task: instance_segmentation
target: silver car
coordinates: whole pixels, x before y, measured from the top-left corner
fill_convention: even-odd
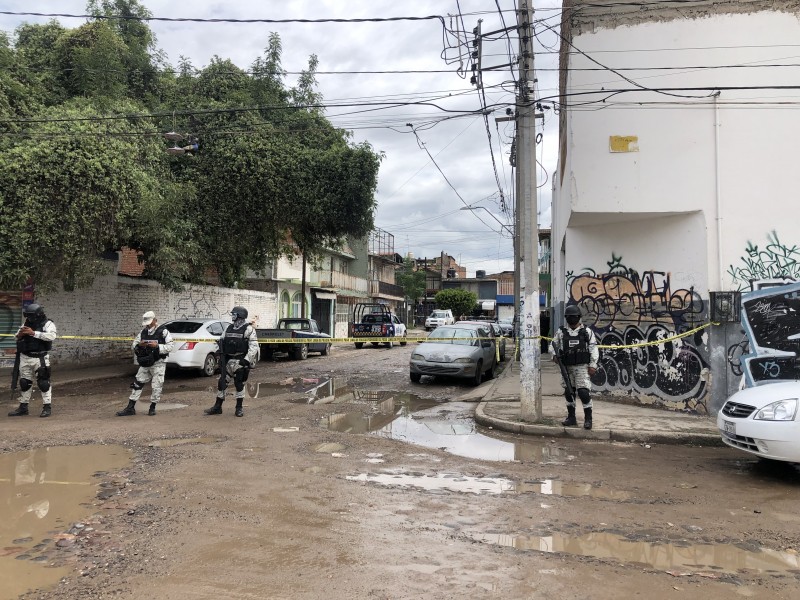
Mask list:
[[[506,355],[506,340],[498,323],[487,321],[476,321],[468,320],[457,322],[461,326],[466,325],[482,327],[486,328],[490,333],[490,337],[493,337],[499,348],[499,361],[501,362],[505,361]]]
[[[417,384],[423,375],[436,376],[444,376],[468,379],[473,386],[479,385],[485,375],[486,379],[493,379],[497,364],[495,344],[490,332],[485,327],[472,325],[462,326],[457,325],[439,326],[413,351],[410,361],[410,380]]]
[[[169,331],[174,341],[174,348],[165,361],[168,367],[176,367],[184,369],[199,369],[204,376],[212,376],[217,369],[218,357],[217,341],[231,322],[215,319],[206,319],[202,318],[194,319],[189,318],[170,321],[163,325]]]

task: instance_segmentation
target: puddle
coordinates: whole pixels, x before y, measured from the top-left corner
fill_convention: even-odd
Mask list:
[[[580,536],[556,534],[548,536],[521,536],[501,534],[485,534],[473,536],[476,541],[515,548],[521,550],[534,550],[549,553],[559,553],[584,556],[646,566],[663,571],[678,571],[683,575],[699,572],[715,574],[730,574],[742,571],[777,573],[797,573],[800,568],[800,558],[797,554],[762,548],[750,550],[730,544],[695,544],[665,543],[631,540],[615,534],[605,533],[591,533]]]
[[[443,403],[420,399],[412,395],[381,392],[390,396],[375,404],[373,413],[367,415],[360,412],[334,414],[322,419],[321,425],[329,430],[350,433],[366,433],[430,448],[437,448],[459,456],[494,461],[520,461],[546,464],[561,463],[575,459],[567,450],[550,443],[522,440],[512,442],[488,436],[478,432],[473,416],[475,407],[474,403],[447,402]]]
[[[516,483],[514,490],[518,493],[535,493],[545,495],[572,497],[588,497],[607,500],[624,501],[631,499],[633,494],[627,491],[611,489],[586,483],[579,483],[565,482],[558,480],[547,479],[538,481]]]
[[[391,471],[384,473],[364,473],[346,477],[347,480],[393,487],[413,488],[428,491],[447,491],[480,494],[497,494],[506,493],[515,494],[536,493],[546,495],[574,497],[588,497],[611,500],[628,500],[632,495],[628,492],[611,490],[585,483],[572,483],[555,480],[546,480],[534,482],[519,482],[505,477],[474,477],[456,473],[440,473],[429,475],[399,471]]]
[[[290,378],[283,381],[280,388],[283,393],[287,391],[304,394],[303,396],[289,399],[289,402],[301,404],[326,404],[349,403],[370,403],[383,401],[399,395],[390,391],[361,390],[351,387],[346,378]],[[412,398],[417,397],[407,394],[403,394]]]
[[[427,491],[446,491],[479,494],[499,494],[513,490],[514,482],[508,479],[493,477],[473,477],[455,473],[438,473],[434,475],[418,475],[406,473],[369,474],[363,473],[362,474],[346,477],[347,480],[386,486],[421,489]]]
[[[51,564],[57,556],[55,544],[58,534],[68,529],[74,523],[85,519],[95,511],[91,505],[97,493],[97,481],[94,476],[96,472],[119,469],[130,462],[129,451],[119,446],[93,446],[53,447],[0,455],[0,582],[0,600],[14,599],[31,589],[48,587],[55,584],[68,572],[67,568],[52,568]]]
[[[161,439],[152,441],[147,444],[150,447],[169,447],[188,444],[209,444],[224,441],[224,438],[212,437],[199,437],[195,438],[185,438]]]

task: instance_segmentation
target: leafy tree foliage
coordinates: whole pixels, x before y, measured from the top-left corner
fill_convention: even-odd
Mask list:
[[[477,301],[477,295],[473,292],[462,289],[446,289],[438,292],[435,296],[435,303],[437,308],[445,310],[450,309],[456,318],[460,315],[472,315],[476,307]]]
[[[416,304],[419,299],[425,295],[426,287],[426,275],[424,270],[416,270],[414,259],[409,258],[405,258],[401,269],[396,272],[396,283],[404,289],[405,296],[410,299]]]
[[[45,25],[24,25],[17,29],[14,45],[0,37],[0,193],[0,235],[9,242],[0,247],[0,288],[16,287],[32,276],[40,288],[60,282],[69,288],[89,283],[97,271],[100,253],[126,245],[142,251],[147,275],[170,287],[201,280],[213,268],[225,285],[236,285],[249,270],[261,271],[275,257],[299,251],[311,260],[349,235],[363,237],[374,227],[375,192],[381,156],[367,143],[357,144],[323,117],[315,77],[318,60],[313,54],[294,87],[287,87],[281,62],[282,46],[278,34],[270,34],[264,54],[253,62],[249,74],[224,57],[214,57],[209,65],[199,70],[182,56],[176,71],[166,66],[147,22],[136,18],[105,19],[109,16],[147,17],[150,13],[135,0],[90,0],[87,10],[98,18],[71,30],[53,21]],[[165,152],[169,144],[199,144],[199,150],[174,157]],[[174,129],[185,139],[166,143],[161,134]]]

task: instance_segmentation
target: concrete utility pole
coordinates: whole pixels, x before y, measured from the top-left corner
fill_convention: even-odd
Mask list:
[[[521,285],[524,289],[521,305],[519,338],[521,365],[520,373],[521,383],[521,401],[520,418],[526,421],[540,421],[542,413],[540,359],[540,319],[539,296],[537,200],[534,97],[533,9],[531,0],[520,0],[518,12],[519,54],[519,87],[517,99],[518,126],[517,131],[517,167],[518,175],[517,210],[521,210],[519,222],[518,239],[521,243],[520,260],[522,264]]]

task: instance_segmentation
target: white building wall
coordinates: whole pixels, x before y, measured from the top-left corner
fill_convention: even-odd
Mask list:
[[[189,317],[225,318],[234,306],[241,305],[248,309],[249,317],[258,325],[264,323],[268,326],[275,322],[276,301],[274,293],[207,286],[191,285],[180,292],[170,292],[154,281],[115,275],[106,275],[96,279],[90,288],[68,292],[37,294],[35,300],[44,306],[47,316],[55,322],[60,336],[77,336],[123,338],[127,339],[102,341],[94,340],[59,339],[53,344],[53,363],[63,363],[121,358],[131,359],[130,342],[141,327],[141,317],[144,312],[153,309],[160,323],[173,319]]]
[[[667,340],[663,343],[632,350],[604,350],[604,368],[593,383],[598,390],[645,395],[676,408],[715,412],[739,380],[741,367],[735,358],[742,339],[737,322],[693,330],[711,319],[711,292],[747,290],[761,280],[800,280],[800,223],[790,215],[800,180],[794,150],[800,135],[800,92],[788,88],[798,85],[795,69],[763,66],[797,62],[788,57],[800,36],[800,21],[794,12],[744,12],[754,7],[772,9],[770,2],[730,5],[741,14],[715,14],[726,7],[709,5],[644,14],[621,6],[588,8],[573,22],[566,93],[565,148],[553,197],[553,290],[557,321],[564,303],[579,303],[605,346]],[[628,137],[627,152],[611,152],[611,136]],[[780,6],[800,8],[800,2],[789,0]],[[577,49],[609,68],[604,70]],[[676,333],[694,332],[678,340]]]

